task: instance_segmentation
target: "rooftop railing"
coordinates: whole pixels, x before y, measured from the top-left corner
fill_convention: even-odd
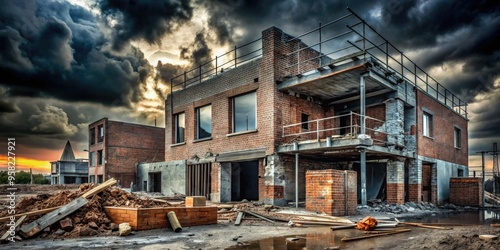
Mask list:
[[[171,81],[171,88],[172,92],[186,88],[194,84],[200,83],[212,77],[253,60],[262,56],[262,39],[260,38],[240,46],[236,46],[231,50],[221,55],[217,56],[213,59],[172,78]]]
[[[352,59],[351,55],[361,56],[366,60],[368,56],[374,61],[378,62],[386,71],[386,76],[391,78],[399,83],[406,81],[412,84],[461,116],[467,119],[467,103],[454,94],[427,73],[412,60],[381,35],[378,31],[368,24],[352,10],[348,9],[350,13],[323,25],[320,22],[318,27],[299,36],[292,38],[287,42],[300,41],[309,46],[301,46],[296,50],[291,52],[287,56],[296,56],[297,60],[285,67],[296,69],[298,76],[310,70],[310,67],[302,67],[300,66],[314,61],[319,67],[328,66],[344,62],[338,58]],[[311,49],[317,51],[317,56],[304,58],[304,60],[300,60],[300,53]]]

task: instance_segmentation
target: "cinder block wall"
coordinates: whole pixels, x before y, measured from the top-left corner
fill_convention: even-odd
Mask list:
[[[459,178],[450,178],[450,203],[461,206],[481,206],[482,202],[481,196],[482,190],[482,178],[468,178],[463,177]]]
[[[330,169],[326,170],[310,170],[306,172],[306,209],[310,211],[321,212],[335,216],[352,215],[356,213],[357,203],[357,174],[355,171],[347,170],[339,170]],[[347,188],[346,186],[345,177],[345,173],[347,173]],[[346,199],[346,190],[347,192],[347,202]],[[347,211],[346,208],[346,202],[347,204]]]

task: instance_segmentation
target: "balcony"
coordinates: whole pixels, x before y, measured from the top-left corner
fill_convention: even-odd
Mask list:
[[[387,132],[387,125],[386,121],[367,116],[363,116],[357,113],[351,112],[346,114],[318,119],[299,123],[289,124],[282,127],[282,138],[280,146],[278,148],[278,153],[294,153],[298,152],[315,155],[337,155],[345,157],[357,157],[359,150],[364,149],[368,151],[378,152],[380,156],[387,156],[388,154],[406,157],[411,157],[411,154],[404,149],[404,141],[401,134],[391,134]],[[363,120],[365,124],[364,133],[363,132]]]

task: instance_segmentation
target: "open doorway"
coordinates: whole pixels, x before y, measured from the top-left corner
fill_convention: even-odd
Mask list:
[[[254,161],[238,162],[231,163],[231,201],[240,201],[244,199],[249,200],[258,200],[259,198],[258,164],[258,160]]]
[[[150,173],[149,174],[149,186],[148,191],[151,192],[161,192],[161,172],[152,172]]]
[[[427,202],[431,202],[432,200],[432,165],[430,164],[422,164],[422,201]]]

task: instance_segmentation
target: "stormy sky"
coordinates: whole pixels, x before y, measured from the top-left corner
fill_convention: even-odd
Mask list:
[[[500,7],[497,1],[444,0],[438,1],[407,1],[403,0],[375,1],[340,1],[298,0],[265,1],[225,0],[213,1],[191,0],[66,0],[5,0],[0,9],[0,139],[16,138],[16,151],[20,168],[30,166],[40,172],[48,172],[49,161],[58,160],[67,139],[71,141],[77,157],[87,157],[84,151],[88,146],[88,124],[103,117],[117,120],[152,125],[164,126],[164,101],[171,77],[194,65],[198,65],[240,44],[259,38],[263,29],[275,26],[292,35],[299,35],[316,27],[320,21],[324,23],[348,13],[346,8],[350,7],[385,37],[415,61],[433,77],[468,103],[470,165],[480,165],[479,159],[473,152],[491,149],[492,143],[500,141]],[[0,151],[3,158],[7,150],[5,145]]]

